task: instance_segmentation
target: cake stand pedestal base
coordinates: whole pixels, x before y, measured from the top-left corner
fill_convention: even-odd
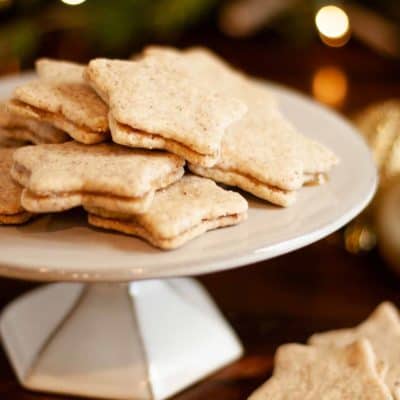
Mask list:
[[[23,386],[32,390],[111,399],[164,399],[174,394],[241,356],[242,348],[235,335],[206,292],[197,282],[191,279],[182,278],[133,282],[129,284],[96,284],[62,283],[47,285],[33,291],[12,302],[4,311],[0,320],[0,330],[4,346],[20,382]]]

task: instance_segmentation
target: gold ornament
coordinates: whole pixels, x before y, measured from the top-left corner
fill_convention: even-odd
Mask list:
[[[384,102],[373,105],[369,107],[355,118],[355,123],[364,135],[371,149],[380,174],[380,188],[384,187],[391,178],[400,174],[400,100],[389,100]]]
[[[389,203],[393,211],[393,188],[398,184],[400,192],[400,100],[389,100],[371,105],[362,112],[357,115],[354,121],[366,140],[370,147],[379,172],[380,181],[377,194],[369,207],[345,229],[345,244],[348,251],[355,253],[371,250],[377,242],[384,255],[400,252],[400,236],[398,242],[394,240],[388,240],[388,235],[392,235],[393,229],[387,225],[398,223],[395,214],[392,219],[388,218],[387,209]],[[400,202],[398,208],[400,216]],[[399,247],[389,249],[387,247]]]

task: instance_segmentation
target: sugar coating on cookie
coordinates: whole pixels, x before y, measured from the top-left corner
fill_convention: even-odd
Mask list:
[[[118,137],[112,137],[121,144],[137,147],[166,149],[179,155],[192,162],[210,166],[216,163],[219,157],[221,142],[227,128],[244,115],[247,109],[246,105],[230,95],[216,91],[211,85],[207,87],[201,82],[202,78],[193,73],[190,63],[180,55],[168,54],[168,57],[144,56],[135,61],[97,59],[90,61],[85,75],[87,80],[104,100],[108,103],[115,126],[122,125]],[[124,141],[123,137],[128,135],[130,130],[132,135]]]

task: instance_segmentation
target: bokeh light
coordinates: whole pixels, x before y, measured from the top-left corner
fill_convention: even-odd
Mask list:
[[[0,9],[5,8],[9,6],[10,6],[12,1],[10,0],[0,0]]]
[[[320,8],[315,17],[315,23],[321,38],[327,45],[336,47],[343,46],[347,42],[350,37],[350,23],[349,18],[345,11],[337,6],[329,5]]]
[[[315,72],[312,82],[312,92],[315,99],[327,105],[334,107],[338,107],[342,106],[347,96],[348,88],[348,80],[346,74],[341,68],[333,66],[325,66],[327,67],[322,67]]]
[[[68,5],[79,5],[85,2],[87,0],[60,0],[64,3]]]

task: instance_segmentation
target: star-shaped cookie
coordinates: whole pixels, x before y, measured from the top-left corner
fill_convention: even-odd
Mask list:
[[[369,342],[365,340],[360,340],[348,346],[338,349],[320,348],[295,344],[288,344],[280,347],[275,358],[275,368],[272,378],[268,381],[249,397],[249,400],[392,400],[391,394],[378,373],[374,354]]]
[[[21,202],[24,208],[32,212],[57,212],[83,205],[98,207],[115,212],[138,213],[144,212],[150,207],[155,191],[169,185],[182,177],[184,170],[184,160],[175,155],[162,152],[154,152],[130,149],[114,144],[85,145],[75,142],[68,142],[63,144],[29,146],[17,150],[14,154],[14,163],[11,171],[13,178],[25,188],[22,194]]]
[[[0,149],[0,224],[20,224],[24,223],[30,219],[32,215],[21,206],[20,198],[21,200],[22,187],[13,180],[10,174],[12,163],[13,154],[15,149]]]
[[[4,103],[0,103],[0,138],[17,141],[17,142],[37,144],[48,143],[62,143],[70,139],[67,134],[47,123],[41,122],[31,118],[27,118],[10,112]]]
[[[85,207],[89,214],[89,223],[98,227],[122,232],[143,238],[157,247],[164,249],[174,249],[210,230],[236,224],[246,219],[248,206],[246,201],[240,194],[222,189],[211,180],[186,174],[182,179],[170,186],[157,192],[151,205],[146,213],[139,215],[131,215],[112,213],[94,207]]]
[[[240,120],[228,127],[222,141],[220,160],[212,168],[193,163],[188,164],[192,172],[232,186],[236,186],[257,196],[278,205],[287,206],[295,202],[297,190],[307,183],[320,183],[322,178],[337,162],[335,155],[324,146],[311,140],[298,132],[295,128],[280,112],[275,98],[266,86],[235,70],[209,51],[201,48],[193,48],[179,54],[190,62],[192,70],[212,87],[216,88],[241,100],[248,106],[248,111]],[[169,53],[178,53],[177,50],[159,47],[151,47],[144,50],[148,57],[156,56],[168,58]]]
[[[91,144],[102,142],[108,138],[108,123],[107,119],[108,107],[90,87],[84,81],[82,77],[84,66],[70,63],[47,60],[38,60],[37,65],[37,71],[40,77],[19,87],[14,91],[13,98],[6,104],[10,111],[22,117],[32,118],[40,121],[49,123],[69,134],[74,139],[82,143]]]
[[[201,77],[192,72],[190,63],[181,56],[170,53],[166,56],[141,57],[135,61],[127,61],[100,59],[92,60],[88,65],[85,76],[87,80],[109,106],[110,112],[109,116],[111,133],[114,141],[127,146],[153,149],[165,149],[179,155],[197,165],[212,166],[219,160],[221,141],[227,128],[244,115],[247,109],[246,105],[232,96],[215,90],[212,85],[206,86]]]
[[[314,346],[327,347],[343,347],[361,338],[365,338],[369,340],[378,359],[387,365],[387,371],[385,381],[392,392],[396,400],[400,400],[400,319],[396,307],[388,301],[378,306],[368,319],[355,328],[345,329],[316,334],[309,339],[309,343]]]

